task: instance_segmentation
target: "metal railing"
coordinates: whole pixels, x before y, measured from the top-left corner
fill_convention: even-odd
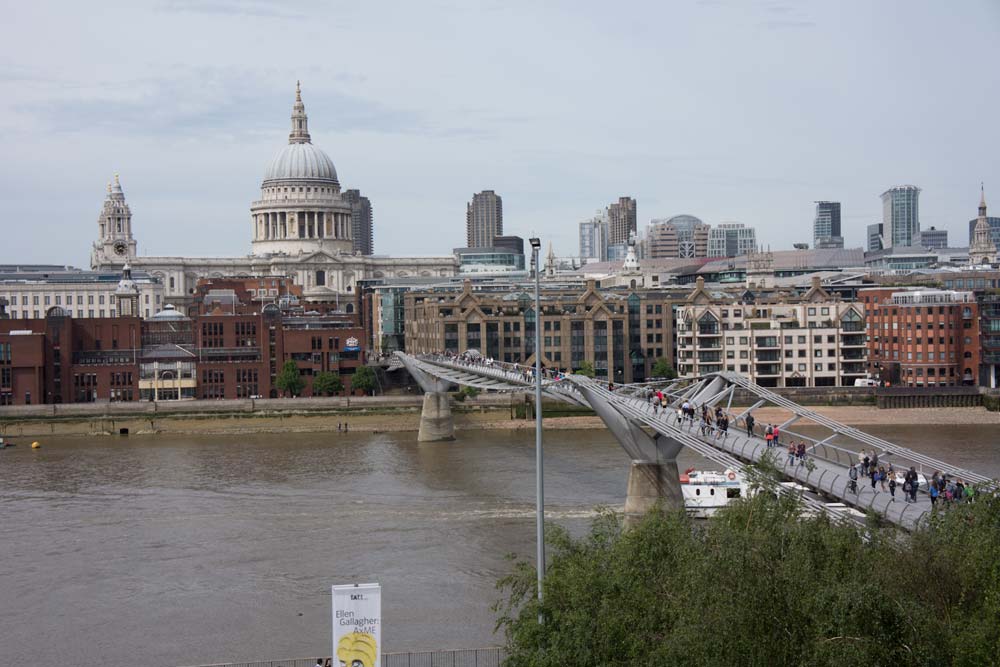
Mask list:
[[[416,652],[384,653],[381,657],[381,667],[501,667],[507,652],[501,647],[489,647],[485,648]],[[259,661],[228,663],[214,663],[197,667],[317,667],[316,658],[305,658]],[[325,656],[322,663],[326,663]],[[336,660],[331,663],[337,665]]]

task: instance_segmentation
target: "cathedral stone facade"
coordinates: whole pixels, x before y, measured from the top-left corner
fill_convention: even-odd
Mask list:
[[[247,256],[218,258],[137,256],[131,214],[117,175],[107,194],[98,222],[99,234],[92,249],[91,266],[95,269],[120,269],[127,263],[162,280],[166,299],[176,304],[189,301],[199,278],[289,276],[302,287],[306,300],[324,301],[355,293],[358,280],[374,278],[425,277],[447,277],[458,273],[458,261],[454,256],[399,258],[364,256],[354,250],[351,203],[344,198],[333,162],[325,152],[312,144],[304,104],[297,84],[288,143],[273,158],[265,171],[259,199],[250,204],[251,253]]]

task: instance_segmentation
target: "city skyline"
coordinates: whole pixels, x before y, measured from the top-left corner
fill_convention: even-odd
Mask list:
[[[0,30],[4,68],[0,124],[10,159],[4,163],[0,199],[12,220],[35,220],[42,200],[47,214],[38,225],[11,225],[5,244],[12,258],[85,265],[95,216],[100,210],[105,182],[118,171],[129,193],[135,224],[143,229],[139,254],[185,254],[195,243],[203,254],[245,252],[246,203],[277,143],[286,133],[287,95],[298,78],[309,96],[313,140],[328,150],[346,184],[359,187],[374,203],[379,254],[439,254],[451,248],[435,231],[459,217],[471,191],[492,188],[506,198],[506,233],[550,239],[561,256],[577,248],[578,221],[625,192],[637,199],[640,223],[688,212],[712,224],[735,219],[757,229],[761,243],[782,247],[810,240],[814,200],[842,201],[844,246],[863,247],[867,225],[880,221],[879,192],[902,182],[921,186],[921,226],[947,230],[957,245],[976,206],[979,181],[998,182],[991,146],[1000,145],[1000,130],[980,114],[1000,101],[997,87],[982,69],[1000,54],[990,36],[1000,25],[1000,8],[985,0],[954,7],[904,3],[823,5],[695,3],[668,8],[641,6],[628,29],[616,28],[612,8],[528,8],[541,39],[525,39],[527,47],[473,49],[460,28],[489,18],[498,35],[527,23],[500,12],[440,4],[420,14],[404,4],[384,17],[365,7],[326,9],[308,4],[167,2],[150,9],[106,3],[131,28],[104,45],[86,37],[107,29],[103,18],[73,4],[25,7]],[[614,76],[633,92],[634,102],[618,115],[590,107],[594,83]],[[303,49],[287,51],[252,47],[289,28],[301,32]],[[678,59],[708,37],[728,43],[726,53]],[[801,90],[846,92],[815,108],[801,105]],[[673,23],[686,29],[663,45],[644,38]],[[405,63],[379,54],[389,39],[411,54]],[[582,47],[590,34],[618,45],[594,55]],[[880,33],[878,24],[905,22],[900,35]],[[853,42],[850,54],[811,48]],[[452,21],[450,30],[433,26],[444,16]],[[493,104],[468,102],[488,92]],[[182,52],[175,34],[190,35]],[[926,48],[958,42],[961,49]],[[331,41],[340,47],[329,66]],[[51,32],[41,41],[38,25]]]

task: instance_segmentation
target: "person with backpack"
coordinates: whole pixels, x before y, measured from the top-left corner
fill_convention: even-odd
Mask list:
[[[773,441],[774,437],[772,425],[768,424],[766,428],[765,433],[766,446],[769,448],[773,446]]]
[[[891,501],[894,502],[895,500],[895,493],[897,485],[897,481],[894,475],[890,475],[888,484],[891,497]]]

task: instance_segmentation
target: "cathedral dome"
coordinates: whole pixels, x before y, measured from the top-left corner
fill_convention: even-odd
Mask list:
[[[297,81],[296,88],[296,97],[291,118],[291,128],[288,145],[279,150],[269,164],[262,183],[264,187],[283,181],[304,181],[323,182],[335,185],[339,192],[339,183],[333,162],[325,152],[311,144],[311,139],[308,129],[308,121],[301,95],[300,87]]]
[[[331,182],[339,186],[337,175],[333,162],[325,152],[310,143],[290,143],[277,152],[267,167],[264,178],[264,186],[273,181],[284,181],[288,180],[303,181],[320,181]]]

